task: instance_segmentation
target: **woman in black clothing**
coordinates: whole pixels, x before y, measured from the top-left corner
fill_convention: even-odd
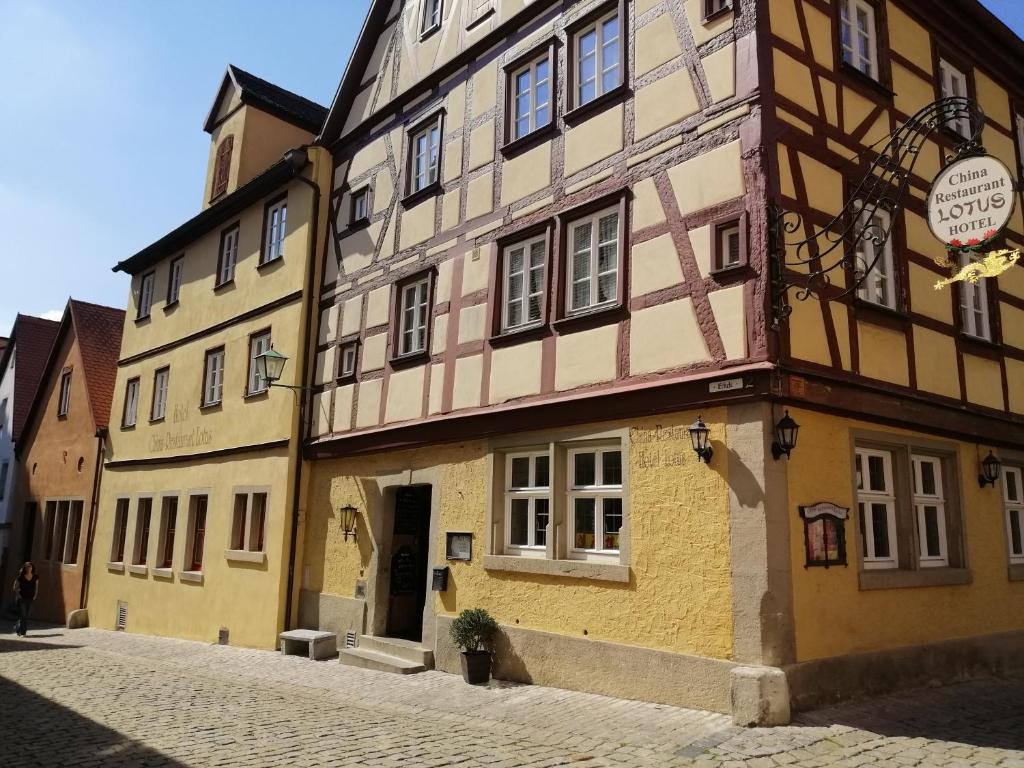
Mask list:
[[[39,580],[35,573],[33,564],[27,561],[22,567],[18,576],[13,585],[16,598],[16,603],[19,619],[14,628],[16,633],[23,637],[27,635],[29,613],[37,594]]]

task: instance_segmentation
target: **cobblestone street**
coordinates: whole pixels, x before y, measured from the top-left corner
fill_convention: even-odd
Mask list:
[[[1024,682],[989,681],[896,696],[804,714],[790,728],[736,729],[727,716],[539,687],[494,682],[488,687],[469,687],[459,677],[436,672],[404,677],[264,652],[92,630],[68,630],[42,628],[23,640],[8,634],[0,636],[0,765],[19,766],[452,766],[501,768],[581,765],[590,766],[992,766],[1024,768]]]

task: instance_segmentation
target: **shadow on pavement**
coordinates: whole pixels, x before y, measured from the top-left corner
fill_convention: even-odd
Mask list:
[[[79,648],[79,645],[68,643],[43,643],[33,642],[31,635],[27,638],[17,638],[11,634],[6,636],[0,636],[0,653],[39,651]],[[39,635],[39,637],[59,637],[62,635]]]
[[[798,715],[793,725],[825,726],[840,725],[865,730],[882,736],[916,738],[958,743],[978,747],[1015,750],[1024,750],[1024,680],[986,680],[966,683],[935,689],[914,691],[891,696],[854,702]]]
[[[185,768],[183,764],[53,702],[5,678],[0,675],[0,700],[4,714],[2,744],[4,768],[27,766],[94,765],[149,766],[156,768]],[[58,648],[63,646],[39,643],[34,650]],[[4,641],[5,645],[33,645],[23,641],[17,643]]]

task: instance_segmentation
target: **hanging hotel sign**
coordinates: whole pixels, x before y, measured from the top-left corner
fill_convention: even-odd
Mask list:
[[[1007,225],[1013,213],[1015,201],[1013,178],[1008,168],[999,160],[990,156],[973,156],[953,163],[942,171],[934,180],[927,202],[928,221],[932,233],[945,244],[958,248],[965,246],[979,246],[996,237]]]

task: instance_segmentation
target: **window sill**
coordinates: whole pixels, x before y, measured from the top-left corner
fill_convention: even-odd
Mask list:
[[[886,327],[902,330],[910,323],[910,318],[903,310],[888,307],[862,299],[856,298],[853,303],[854,313],[858,320],[862,319]]]
[[[507,159],[517,155],[538,144],[550,139],[556,132],[557,127],[554,120],[550,120],[548,124],[539,128],[516,139],[507,142],[500,149],[502,156]]]
[[[135,431],[137,424],[133,424],[127,425],[122,424],[120,428],[121,432],[126,432]]]
[[[265,562],[267,555],[263,552],[256,552],[244,550],[229,550],[224,553],[225,559],[231,562],[257,563],[261,564]]]
[[[130,574],[141,575],[143,576],[148,575],[149,570],[148,566],[139,564],[133,564],[128,566],[128,571]]]
[[[269,260],[260,262],[256,268],[258,272],[268,271],[272,268],[282,263],[283,263],[283,255],[281,255]]]
[[[509,330],[491,336],[488,340],[492,347],[499,347],[511,345],[525,341],[538,339],[550,335],[550,331],[547,325],[543,323],[537,323],[526,327]]]
[[[153,574],[154,578],[158,578],[166,580],[173,580],[173,568],[153,568]]]
[[[861,591],[891,589],[968,585],[973,582],[973,573],[967,568],[938,567],[915,570],[885,569],[887,570],[861,571],[859,575],[859,587]]]
[[[352,384],[357,381],[357,375],[353,372],[349,374],[339,375],[336,379],[336,383],[339,385]]]
[[[213,289],[215,293],[222,292],[234,287],[234,282],[233,277],[232,279],[221,283],[216,284]]]
[[[472,20],[466,25],[465,30],[468,32],[474,29],[497,12],[492,5],[481,13],[476,18]]]
[[[578,330],[583,330],[617,321],[623,319],[627,314],[622,304],[616,304],[567,315],[553,322],[552,325],[561,332],[568,332]]]
[[[630,567],[618,564],[570,560],[553,560],[541,558],[500,555],[484,555],[484,569],[517,573],[545,575],[623,583],[630,582]]]
[[[165,421],[166,416],[162,416],[157,418],[149,418],[149,424],[153,425],[155,424],[159,424]]]
[[[203,573],[196,571],[184,571],[179,574],[179,579],[184,582],[189,582],[202,584],[204,580]]]
[[[222,400],[210,403],[206,403],[200,404],[199,409],[202,412],[208,412],[215,411],[221,409],[222,404]]]
[[[254,401],[267,399],[270,390],[268,389],[252,392],[248,392],[242,396],[244,401]]]
[[[563,119],[566,125],[574,125],[584,120],[608,106],[622,99],[628,92],[627,84],[623,83],[582,105],[575,107],[564,114]]]
[[[711,14],[702,17],[702,24],[706,25],[720,18],[732,13],[733,9],[731,5],[727,5]]]
[[[840,71],[850,79],[856,82],[873,89],[888,100],[892,100],[895,94],[886,84],[863,72],[854,66],[844,61],[840,61]]]
[[[745,261],[741,261],[740,263],[723,267],[712,269],[709,274],[713,277],[718,278],[729,278],[741,274],[746,271],[748,265]]]
[[[440,180],[430,183],[421,189],[406,195],[401,201],[402,206],[407,209],[416,205],[427,198],[440,195],[442,191],[442,186]]]
[[[426,349],[421,351],[404,355],[394,357],[389,360],[391,367],[396,369],[410,366],[422,363],[428,361],[431,357]]]
[[[1013,563],[1008,566],[1007,572],[1009,581],[1024,581],[1024,563]]]
[[[164,314],[169,313],[176,309],[179,305],[179,300],[174,300],[174,301],[166,303],[163,308]]]
[[[135,321],[136,325],[141,325],[150,322],[151,318],[151,314],[146,314],[148,315],[140,316],[136,317]]]
[[[421,42],[427,39],[440,30],[441,26],[440,24],[435,24],[429,28],[422,31],[419,38]]]
[[[1002,354],[1002,345],[990,340],[974,336],[961,331],[959,335],[964,351],[981,356],[996,360],[999,360]]]
[[[345,229],[338,234],[339,240],[349,235],[367,228],[370,223],[369,217],[364,217],[357,220],[351,221]]]
[[[108,562],[106,566],[108,570],[112,572],[123,573],[125,570],[125,564],[122,562]]]

